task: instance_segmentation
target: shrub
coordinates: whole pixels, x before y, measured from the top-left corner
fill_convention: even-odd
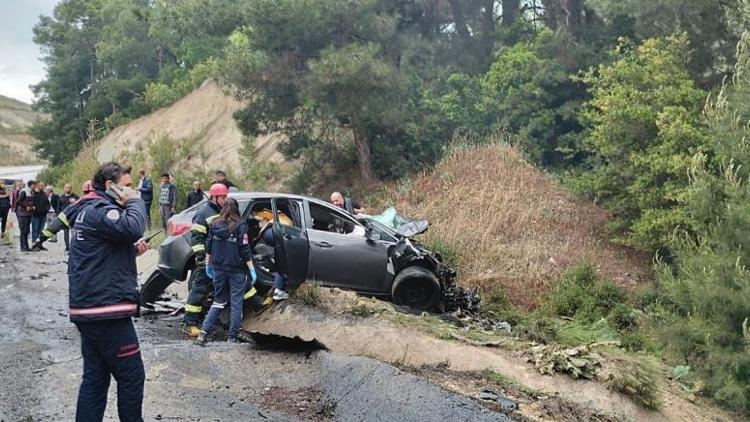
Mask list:
[[[596,310],[597,306],[596,299],[592,294],[595,287],[596,276],[592,267],[587,264],[578,264],[564,273],[561,281],[552,293],[547,297],[547,305],[551,313],[555,315],[569,317],[573,318],[577,316],[582,317],[588,320],[595,320],[601,317]]]

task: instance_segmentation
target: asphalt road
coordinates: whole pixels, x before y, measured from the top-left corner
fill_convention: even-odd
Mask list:
[[[247,345],[231,345],[217,340],[204,349],[194,345],[177,334],[178,318],[161,317],[157,319],[138,318],[136,323],[147,373],[144,406],[144,420],[198,421],[313,420],[351,421],[488,421],[509,420],[506,416],[492,412],[474,401],[448,392],[426,381],[375,360],[317,351],[310,354],[275,351]],[[0,389],[0,421],[61,421],[74,419],[76,398],[81,372],[78,332],[67,317],[67,282],[65,258],[60,243],[49,245],[49,252],[25,253],[0,241]],[[115,393],[111,385],[105,420],[116,420]]]

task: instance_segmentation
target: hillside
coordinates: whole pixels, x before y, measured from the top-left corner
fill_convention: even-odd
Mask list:
[[[211,80],[206,80],[200,87],[170,106],[160,109],[114,129],[101,140],[98,147],[97,157],[100,162],[116,159],[122,156],[145,150],[161,137],[167,136],[186,149],[188,153],[180,158],[180,166],[232,170],[239,174],[240,166],[240,151],[243,137],[233,118],[233,113],[241,107],[241,103],[223,91],[219,84]],[[276,148],[282,138],[278,136],[256,138],[256,159],[277,164],[284,162],[282,154]]]
[[[541,295],[551,288],[565,269],[580,262],[589,262],[602,275],[625,287],[633,287],[649,278],[650,259],[630,249],[611,244],[601,232],[609,217],[608,213],[595,205],[581,200],[555,182],[545,173],[527,162],[515,148],[496,144],[487,146],[459,148],[448,154],[432,171],[422,175],[392,191],[391,200],[403,215],[428,219],[432,224],[424,239],[429,244],[444,248],[456,256],[461,282],[485,288],[502,287],[512,302],[525,307],[534,307]]]
[[[34,164],[40,162],[33,149],[36,142],[34,138],[27,134],[27,129],[38,119],[38,114],[32,111],[30,105],[17,100],[0,95],[0,165],[13,165]]]

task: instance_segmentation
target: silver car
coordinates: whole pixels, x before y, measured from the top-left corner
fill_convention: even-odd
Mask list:
[[[252,213],[268,210],[272,212],[276,223],[272,227],[277,246],[275,250],[261,241],[255,245],[256,264],[259,268],[256,288],[263,294],[272,287],[274,267],[286,268],[287,287],[293,289],[304,282],[316,282],[323,286],[336,287],[368,295],[390,298],[397,304],[421,310],[441,311],[458,307],[466,308],[478,305],[478,297],[455,288],[455,270],[442,263],[442,258],[408,237],[411,233],[401,233],[370,218],[354,216],[331,204],[311,197],[287,194],[255,192],[230,192],[229,196],[237,199],[244,218],[253,224]],[[160,259],[157,270],[141,288],[142,303],[146,304],[155,301],[168,285],[177,280],[185,280],[194,266],[194,255],[189,240],[192,218],[202,202],[169,219],[168,236],[160,247]],[[292,218],[293,226],[278,224],[278,216],[281,212]]]

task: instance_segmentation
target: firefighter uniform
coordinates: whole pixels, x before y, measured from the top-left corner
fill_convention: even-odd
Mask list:
[[[192,222],[190,240],[195,257],[195,268],[192,272],[189,283],[190,290],[185,307],[184,330],[189,336],[197,336],[200,331],[198,326],[200,317],[203,311],[203,304],[207,297],[213,290],[213,283],[206,273],[206,244],[210,224],[217,218],[220,211],[219,205],[212,199],[201,206],[193,218]]]

